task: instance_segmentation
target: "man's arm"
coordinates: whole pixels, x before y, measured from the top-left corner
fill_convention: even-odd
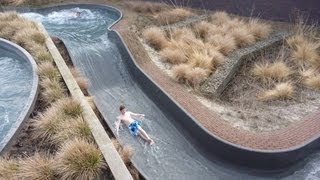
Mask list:
[[[121,119],[118,115],[117,119],[119,119],[115,122],[116,134],[117,135],[119,136],[119,130],[121,122]]]
[[[145,116],[145,114],[141,114],[130,112],[130,115],[136,118],[143,117]]]

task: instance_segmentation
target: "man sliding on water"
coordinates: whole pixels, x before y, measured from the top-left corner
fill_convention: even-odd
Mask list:
[[[122,121],[127,125],[131,134],[135,136],[139,135],[140,137],[146,141],[151,145],[155,143],[141,127],[139,122],[136,120],[135,119],[140,117],[144,117],[146,115],[142,114],[137,114],[126,110],[125,106],[121,105],[119,109],[121,113],[117,118],[119,120],[115,123],[116,125],[116,131],[117,135],[119,135],[118,133],[121,122]]]

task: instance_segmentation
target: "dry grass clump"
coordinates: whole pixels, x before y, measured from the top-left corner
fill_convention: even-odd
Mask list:
[[[177,28],[169,29],[169,33],[168,33],[172,42],[172,40],[178,41],[176,42],[183,41],[184,39],[188,39],[195,38],[195,36],[191,29],[184,27],[182,28]]]
[[[39,50],[36,46],[35,48],[31,50],[36,51],[38,52],[35,52],[35,59],[38,63],[41,62],[52,62],[53,60],[51,54],[45,49],[39,48]]]
[[[270,25],[262,22],[257,19],[250,19],[248,23],[248,29],[254,36],[256,40],[258,40],[263,39],[268,37],[272,30]]]
[[[233,36],[227,35],[216,34],[211,36],[210,37],[208,41],[212,45],[223,54],[225,55],[229,55],[228,54],[236,49],[237,49],[237,45]]]
[[[88,81],[85,77],[79,76],[81,77],[75,77],[75,79],[77,83],[82,91],[84,95],[88,95],[88,91],[89,85]]]
[[[221,25],[231,20],[231,17],[224,11],[218,11],[216,12],[209,18],[214,24]]]
[[[281,99],[287,99],[292,97],[294,92],[294,86],[289,82],[286,82],[282,83],[276,84],[274,88],[270,90],[267,90],[261,93],[258,98],[262,101],[269,101]]]
[[[233,36],[238,47],[243,47],[254,43],[255,42],[255,38],[253,34],[247,29],[249,28],[244,27],[240,27],[238,28],[232,29],[230,33],[231,35],[232,36]]]
[[[77,117],[79,118],[74,118],[68,119],[68,122],[66,123],[60,123],[60,131],[59,131],[53,135],[52,142],[55,144],[60,144],[69,140],[71,140],[75,138],[82,139],[88,142],[93,142],[93,138],[91,132],[91,130],[89,126],[86,121],[84,121],[82,117]]]
[[[305,79],[304,84],[309,87],[320,90],[320,75],[318,74],[319,75],[312,76]]]
[[[27,28],[19,31],[14,35],[13,40],[19,44],[21,45],[25,45],[29,43],[31,41],[33,41],[38,44],[43,45],[45,42],[45,38],[43,34],[37,30],[33,28]]]
[[[279,80],[287,78],[291,73],[292,75],[292,70],[283,62],[282,61],[278,61],[278,62],[271,63],[267,62],[259,63],[255,64],[254,68],[253,69],[253,74],[257,77],[263,80],[268,80],[272,79],[275,80]]]
[[[87,91],[89,87],[89,84],[87,79],[83,77],[79,77],[81,78],[75,78],[76,81],[80,88],[84,94],[84,95],[88,95],[88,91]]]
[[[163,10],[166,6],[165,4],[159,3],[150,2],[140,1],[136,1],[132,2],[126,2],[126,5],[134,11],[140,13],[157,13]]]
[[[181,65],[177,65],[172,68],[172,72],[175,80],[176,79],[179,82],[186,82],[187,73],[192,69],[192,66],[188,64],[179,64]]]
[[[51,107],[46,111],[35,118],[34,121],[33,125],[35,129],[33,136],[34,139],[42,139],[44,143],[45,142],[51,144],[53,143],[54,136],[60,131],[60,125],[64,120],[65,122],[67,117],[66,117],[64,113],[60,111],[57,107]]]
[[[164,32],[159,28],[155,27],[151,27],[145,30],[144,29],[143,36],[144,38],[149,45],[155,49],[158,50],[164,49],[168,44],[168,42]]]
[[[303,68],[309,68],[310,64],[313,68],[317,69],[320,68],[320,54],[319,50],[320,46],[319,37],[319,31],[317,25],[313,24],[311,25],[307,25],[304,20],[304,16],[303,18],[302,16],[297,19],[297,23],[294,29],[294,35],[288,38],[287,39],[287,43],[291,49],[291,56],[294,61]]]
[[[213,61],[212,57],[205,53],[204,53],[197,51],[191,55],[189,63],[194,67],[199,67],[203,69],[213,70],[215,66],[215,61]]]
[[[189,17],[194,16],[194,13],[186,9],[180,8],[175,8],[167,11],[163,11],[158,14],[157,14],[156,18],[159,23],[159,24],[163,25],[176,23],[176,22],[185,20],[185,19]]]
[[[162,61],[165,62],[173,64],[179,64],[187,62],[187,58],[185,54],[179,49],[173,49],[167,48],[165,49],[160,52],[160,56]]]
[[[293,48],[293,50],[291,55],[293,60],[299,64],[299,65],[303,66],[307,63],[314,65],[316,67],[320,67],[320,58],[318,50],[319,46],[320,48],[320,43],[311,42],[306,39],[306,37],[302,42],[301,36],[296,36],[298,37],[294,37],[288,41]]]
[[[54,165],[55,163],[53,159],[48,154],[42,155],[38,153],[34,154],[36,155],[23,159],[20,159],[19,164],[19,168],[20,170],[17,176],[19,180],[20,179],[25,179],[44,180],[48,180],[55,179],[55,174]]]
[[[9,11],[4,13],[2,13],[4,12],[0,13],[0,19],[2,22],[7,21],[11,21],[15,19],[22,18],[16,13],[18,12],[13,11]]]
[[[175,79],[180,82],[186,83],[194,87],[196,87],[206,80],[206,79],[210,73],[210,71],[199,67],[193,67],[192,65],[188,64],[181,64],[176,66],[175,65],[172,69],[172,72]]]
[[[204,40],[206,40],[208,38],[210,31],[212,27],[212,23],[211,25],[210,23],[205,21],[202,21],[198,23],[193,26],[193,29],[196,35],[200,38]]]
[[[70,125],[68,124],[73,125],[73,131],[80,132],[79,134],[86,134],[86,124],[81,124],[81,120],[74,121],[75,123],[72,122],[71,119],[75,119],[81,116],[83,109],[78,101],[71,98],[63,98],[55,103],[43,113],[34,119],[33,125],[35,129],[34,135],[35,139],[38,138],[43,140],[52,144],[56,144],[56,142],[62,142],[60,141],[56,141],[57,137],[59,133],[65,133],[60,131],[67,130],[64,128]],[[81,137],[83,136],[78,136]]]
[[[302,34],[296,34],[286,39],[287,44],[293,49],[296,49],[297,47],[297,45],[302,44],[304,44],[305,40],[305,36]]]
[[[303,84],[307,86],[308,87],[316,89],[319,89],[320,91],[320,75],[316,70],[312,69],[307,69],[309,70],[302,70],[300,73],[301,77],[302,75],[302,80]]]
[[[16,175],[19,171],[20,168],[19,165],[18,161],[6,158],[0,157],[0,178],[3,179],[9,179],[15,177],[16,177]]]
[[[50,80],[49,78],[45,78],[41,80],[40,85],[41,86],[43,90],[41,92],[41,99],[45,102],[51,104],[51,103],[56,101],[66,96],[64,94],[65,90],[63,87],[62,83],[56,80]]]
[[[49,62],[44,62],[38,65],[38,75],[42,78],[47,78],[54,81],[55,79],[56,81],[60,80],[61,76],[59,72],[53,64]]]
[[[53,107],[56,107],[59,111],[63,112],[66,116],[71,116],[69,117],[75,118],[80,117],[82,115],[83,109],[79,101],[73,98],[65,98],[58,101],[54,104],[53,103]]]
[[[119,152],[121,157],[125,164],[127,164],[131,161],[132,155],[133,157],[134,152],[133,148],[130,146],[125,146],[119,150],[121,151]]]
[[[210,71],[197,67],[195,67],[191,69],[186,75],[185,80],[186,78],[187,83],[194,87],[196,87],[198,86],[205,81],[210,73]]]
[[[83,77],[81,73],[77,68],[73,67],[71,68],[70,69],[70,70],[77,83],[82,91],[85,95],[88,95],[87,89],[88,91],[89,85],[88,80],[84,77]]]
[[[56,165],[57,173],[60,175],[61,179],[86,179],[90,180],[97,179],[100,173],[106,166],[103,160],[103,157],[99,149],[94,145],[82,140],[75,139],[65,143],[57,154],[57,161]]]

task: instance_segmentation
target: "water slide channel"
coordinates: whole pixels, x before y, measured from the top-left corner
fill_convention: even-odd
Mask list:
[[[119,50],[114,42],[110,41],[107,28],[119,18],[108,9],[95,6],[64,6],[40,9],[29,12],[21,13],[26,17],[42,22],[50,35],[58,37],[63,40],[75,65],[90,81],[89,93],[94,96],[98,107],[110,127],[113,127],[116,117],[119,113],[118,108],[120,104],[125,104],[130,111],[146,114],[145,118],[140,119],[143,127],[152,137],[156,143],[152,146],[145,144],[141,139],[131,136],[124,125],[120,133],[119,139],[122,144],[130,145],[135,149],[135,154],[132,161],[141,173],[148,179],[278,179],[282,178],[287,179],[313,179],[316,177],[320,178],[320,154],[314,154],[304,161],[308,162],[292,174],[286,177],[282,175],[265,175],[258,174],[253,170],[249,170],[219,161],[210,161],[205,156],[198,152],[194,145],[181,133],[183,130],[173,124],[174,119],[165,113],[152,101],[148,97],[139,85],[130,74],[121,55]],[[81,12],[78,18],[75,12]]]

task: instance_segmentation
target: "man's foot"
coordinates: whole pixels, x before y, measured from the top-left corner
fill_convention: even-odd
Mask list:
[[[148,140],[149,144],[149,145],[153,145],[154,143],[155,142],[151,139]]]

